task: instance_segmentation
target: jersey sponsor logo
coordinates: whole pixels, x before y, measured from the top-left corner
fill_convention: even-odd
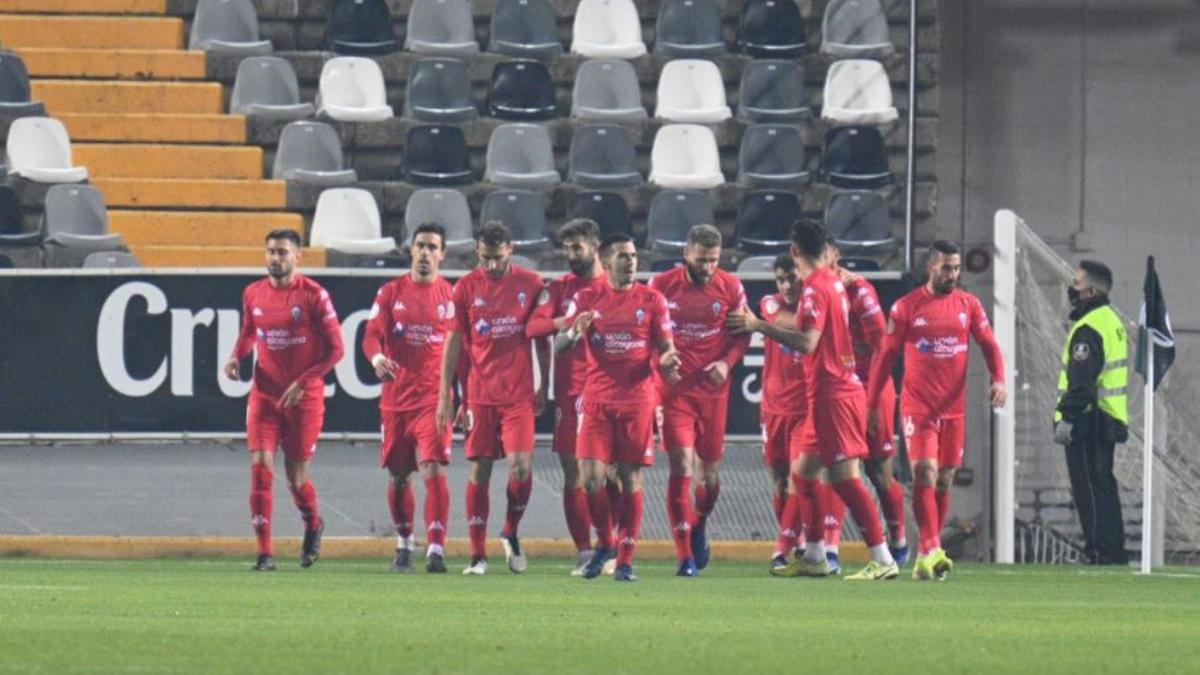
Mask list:
[[[920,338],[913,344],[919,353],[930,355],[936,358],[953,358],[967,351],[969,345],[955,336],[944,336],[931,339],[925,338]]]
[[[1074,346],[1072,354],[1073,360],[1081,362],[1087,361],[1090,356],[1090,347],[1085,343],[1079,343]]]
[[[491,325],[485,318],[480,318],[475,324],[476,331],[479,335],[486,336],[491,332]]]

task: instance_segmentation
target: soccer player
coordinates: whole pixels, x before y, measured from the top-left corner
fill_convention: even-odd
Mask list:
[[[724,327],[728,313],[747,307],[742,283],[733,275],[718,268],[722,246],[722,235],[713,225],[696,225],[689,232],[683,255],[686,264],[659,274],[649,284],[666,297],[673,324],[673,332],[682,362],[679,383],[663,386],[663,439],[670,461],[667,500],[668,515],[679,563],[678,576],[695,577],[707,564],[710,555],[705,525],[716,504],[720,489],[720,467],[723,456],[731,371],[742,358],[749,345],[749,335],[733,335]],[[694,510],[691,492],[692,475],[697,477]]]
[[[251,463],[250,509],[259,552],[253,571],[271,571],[275,569],[271,538],[273,507],[273,472],[275,452],[282,448],[289,487],[304,522],[304,537],[299,559],[301,567],[309,567],[319,558],[324,522],[319,513],[317,493],[308,473],[324,419],[324,377],[345,354],[340,325],[329,295],[318,283],[299,273],[301,236],[292,229],[275,229],[266,236],[267,278],[248,285],[243,294],[241,331],[233,352],[223,369],[229,379],[240,379],[240,361],[257,351],[247,409],[247,442]]]
[[[898,569],[888,549],[875,505],[860,477],[861,459],[867,455],[865,435],[865,392],[855,372],[854,354],[849,325],[849,302],[844,286],[825,255],[825,235],[822,227],[813,221],[800,221],[793,226],[791,254],[804,281],[798,330],[790,330],[759,320],[746,310],[733,313],[727,324],[733,332],[759,331],[804,353],[812,353],[813,415],[817,454],[803,454],[797,488],[808,532],[823,531],[823,515],[819,500],[819,479],[822,469],[826,470],[832,487],[854,516],[862,531],[871,555],[868,565],[846,580],[878,580],[898,577]],[[789,564],[790,576],[827,576],[831,571],[820,536],[807,541],[804,557]]]
[[[591,539],[592,523],[588,507],[588,500],[576,457],[578,412],[587,369],[587,357],[583,350],[569,350],[555,355],[554,378],[555,420],[553,450],[559,457],[563,473],[563,508],[568,528],[577,550],[577,565],[572,574],[579,577],[593,554]],[[590,219],[575,219],[565,224],[557,234],[571,270],[561,277],[550,281],[538,299],[538,305],[526,329],[527,337],[539,338],[553,335],[569,327],[571,322],[565,316],[572,300],[580,290],[606,286],[609,282],[597,256],[600,234],[598,225]]]
[[[880,427],[878,413],[886,379],[902,349],[905,359],[900,405],[902,424],[914,477],[913,508],[919,532],[918,555],[913,571],[914,579],[944,579],[954,565],[940,544],[940,534],[950,507],[950,487],[963,458],[965,430],[964,426],[969,337],[973,337],[982,349],[992,381],[989,397],[994,408],[1003,406],[1007,396],[1003,357],[979,298],[957,287],[961,271],[960,247],[949,241],[937,240],[929,247],[926,283],[898,300],[892,307],[883,344],[872,365],[870,378],[868,430],[875,431]]]
[[[637,251],[632,239],[625,235],[614,235],[604,240],[600,253],[610,283],[579,291],[565,316],[571,325],[555,341],[556,351],[569,352],[580,340],[586,344],[587,368],[579,426],[578,458],[586,484],[591,514],[599,542],[582,576],[589,579],[598,576],[615,549],[612,539],[612,508],[607,485],[608,467],[615,464],[621,485],[620,502],[617,512],[619,531],[615,580],[636,581],[632,561],[643,517],[642,468],[653,464],[654,454],[653,432],[656,396],[654,373],[660,369],[667,382],[677,382],[680,360],[672,341],[671,322],[665,298],[657,291],[633,281],[637,270]]]
[[[444,544],[449,522],[449,489],[443,467],[450,462],[451,428],[447,425],[438,426],[436,418],[439,372],[430,365],[440,363],[447,333],[454,328],[454,315],[451,284],[438,274],[445,255],[445,231],[440,225],[424,223],[415,229],[410,246],[412,271],[385,284],[378,292],[370,312],[361,348],[383,384],[380,402],[381,424],[381,464],[389,473],[387,500],[398,540],[392,570],[403,573],[412,572],[413,534],[415,503],[411,482],[412,473],[419,469],[426,487],[424,514],[427,537],[426,572],[445,573]]]
[[[894,476],[893,457],[897,454],[894,438],[895,404],[895,386],[890,371],[883,373],[886,378],[876,410],[878,425],[867,433],[868,455],[865,464],[866,472],[879,498],[887,527],[890,550],[899,567],[903,567],[908,557],[904,503],[904,490]],[[830,267],[839,273],[850,301],[850,326],[855,352],[856,373],[865,386],[869,388],[872,358],[880,349],[886,326],[886,322],[876,289],[869,280],[840,266],[841,248],[832,236],[826,244]],[[826,523],[835,522],[839,535],[844,507],[835,495],[831,495],[833,513],[826,513]]]
[[[486,530],[490,507],[488,490],[494,460],[504,458],[508,460],[507,510],[501,538],[510,572],[524,573],[528,565],[518,537],[518,527],[532,492],[532,460],[535,418],[546,402],[549,374],[549,340],[536,340],[541,380],[537,391],[534,386],[531,342],[525,331],[543,288],[541,275],[509,263],[513,248],[509,228],[493,220],[476,231],[476,252],[480,265],[459,280],[452,291],[456,326],[448,333],[442,359],[437,416],[438,428],[452,423],[456,416],[451,395],[453,379],[463,350],[470,361],[463,426],[466,433],[466,455],[470,463],[466,493],[466,509],[472,557],[463,574],[480,575],[487,573]]]

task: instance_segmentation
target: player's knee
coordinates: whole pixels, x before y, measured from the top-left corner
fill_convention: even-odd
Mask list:
[[[440,476],[444,473],[443,470],[442,465],[437,462],[425,462],[420,465],[422,476],[425,478],[435,478]]]
[[[937,473],[936,488],[941,491],[949,490],[953,484],[955,472],[955,469],[943,469]]]
[[[913,468],[913,475],[914,483],[918,485],[932,486],[938,483],[938,472],[936,467],[931,464],[928,464],[922,461],[915,464]]]

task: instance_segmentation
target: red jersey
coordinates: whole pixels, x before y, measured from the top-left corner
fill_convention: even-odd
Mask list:
[[[404,411],[436,407],[438,402],[439,366],[444,349],[446,334],[454,329],[454,305],[451,299],[452,288],[449,282],[440,277],[429,283],[419,283],[408,273],[389,282],[379,289],[370,311],[362,346],[363,353],[369,361],[381,353],[399,365],[394,378],[383,382],[379,408],[390,411]]]
[[[732,370],[741,360],[749,346],[750,335],[733,335],[725,329],[725,320],[730,311],[745,308],[747,303],[743,286],[736,276],[718,269],[710,281],[702,287],[694,284],[685,265],[656,275],[650,282],[650,287],[660,292],[666,299],[676,346],[681,359],[680,382],[664,389],[668,394],[701,397],[715,397],[728,395],[732,376],[722,385],[713,384],[704,370],[711,362],[724,361]]]
[[[573,298],[582,290],[609,286],[608,277],[602,274],[591,278],[584,278],[569,272],[559,278],[549,281],[538,299],[537,307],[526,328],[527,337],[536,338],[552,335],[555,331],[553,319],[565,316]],[[587,373],[588,362],[585,350],[573,350],[555,355],[554,368],[554,397],[558,402],[582,393]]]
[[[804,281],[799,327],[801,331],[817,330],[822,334],[812,358],[812,377],[815,400],[840,398],[862,390],[862,385],[856,374],[856,366],[849,320],[849,302],[844,285],[837,273],[826,267],[822,267],[808,275]]]
[[[324,375],[334,367],[344,354],[340,323],[327,291],[315,281],[298,273],[290,285],[276,289],[267,278],[248,285],[243,294],[242,327],[235,349],[235,356],[241,360],[257,349],[253,378],[253,392],[278,399],[293,382],[300,381],[305,389],[305,396],[324,398]]]
[[[907,416],[942,418],[962,417],[965,413],[969,336],[973,336],[983,350],[994,382],[1004,382],[1003,359],[986,315],[978,298],[964,290],[956,289],[945,295],[935,295],[923,286],[898,299],[891,310],[889,327],[880,355],[873,364],[872,378],[891,372],[895,359],[902,347],[905,359],[905,368],[901,396],[901,414]],[[873,380],[868,404],[877,404],[880,389]]]
[[[766,337],[764,344],[763,382],[761,409],[765,414],[807,416],[810,408],[812,390],[808,382],[808,359],[806,355],[782,343]],[[782,310],[796,313],[797,305],[789,305],[784,297],[778,294],[764,296],[760,303],[760,312],[763,320],[771,324]]]
[[[850,283],[845,285],[850,304],[850,327],[855,349],[856,365],[856,374],[863,383],[868,382],[873,354],[879,351],[886,328],[886,322],[876,289],[868,280],[860,276],[854,276]]]
[[[639,407],[654,407],[657,398],[654,375],[657,371],[658,345],[672,337],[671,322],[665,298],[658,292],[642,284],[635,284],[623,292],[606,285],[584,290],[577,294],[566,315],[569,319],[589,310],[596,315],[586,335],[581,339],[586,342],[587,375],[582,398],[588,403],[616,404]]]
[[[534,388],[532,342],[526,335],[526,329],[544,285],[539,274],[515,265],[510,265],[509,272],[496,281],[479,267],[461,278],[453,289],[454,312],[457,323],[455,329],[461,333],[470,364],[467,391],[471,404],[498,405],[533,402],[536,396]]]

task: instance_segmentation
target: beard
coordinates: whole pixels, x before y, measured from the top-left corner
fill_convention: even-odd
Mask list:
[[[588,276],[594,267],[594,258],[588,259],[579,258],[581,259],[568,260],[568,265],[571,272],[578,276]]]

